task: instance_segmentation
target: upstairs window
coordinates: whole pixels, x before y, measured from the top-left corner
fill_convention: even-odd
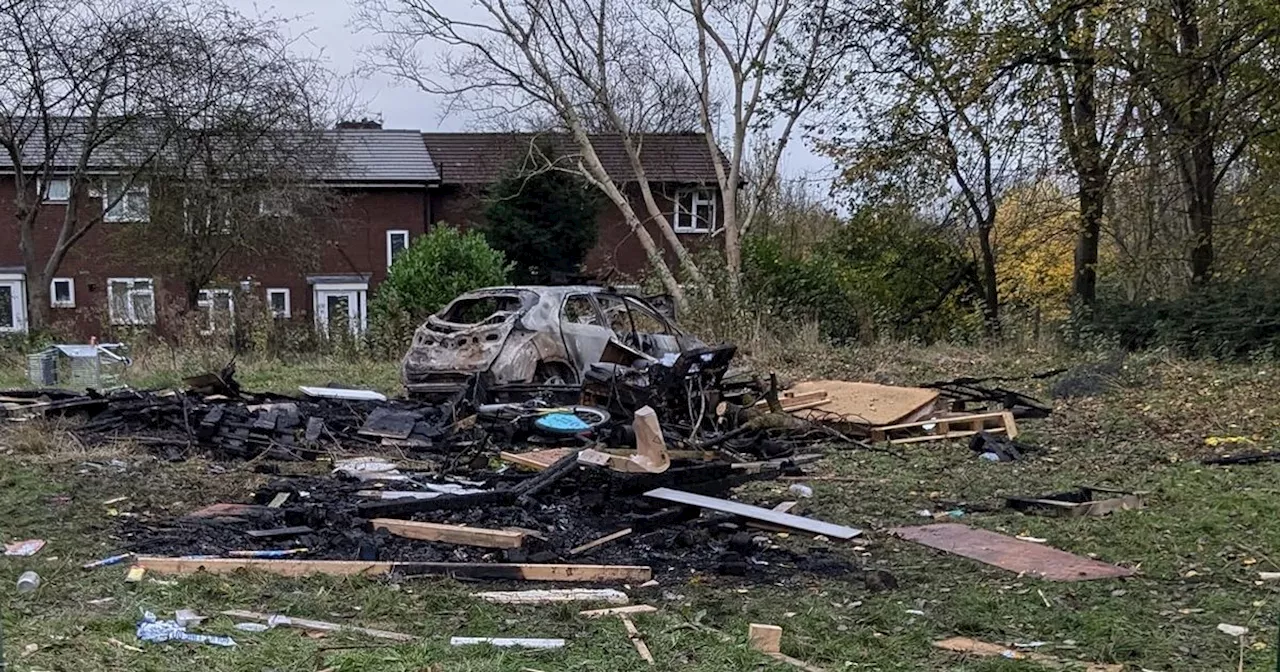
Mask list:
[[[277,193],[269,193],[261,196],[258,201],[258,212],[260,216],[267,217],[287,217],[292,215],[292,204],[289,198],[283,194]]]
[[[135,181],[131,184],[126,179],[109,179],[105,181],[102,198],[104,213],[103,220],[107,222],[144,222],[149,221],[149,189],[145,183]]]
[[[387,240],[387,266],[390,267],[401,252],[408,248],[409,244],[409,232],[406,230],[390,230],[386,232]]]
[[[109,278],[107,284],[109,304],[109,317],[113,325],[155,325],[155,308],[154,281],[150,278]]]
[[[51,178],[38,180],[37,188],[44,203],[67,203],[70,199],[70,180],[66,178]]]
[[[716,191],[709,189],[696,189],[677,192],[675,200],[674,219],[673,225],[676,232],[681,233],[710,233],[715,231],[717,211],[716,204]]]

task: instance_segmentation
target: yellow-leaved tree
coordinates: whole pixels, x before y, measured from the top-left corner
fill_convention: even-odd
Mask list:
[[[1079,226],[1079,212],[1074,201],[1056,185],[1043,181],[1010,190],[999,203],[994,226],[994,242],[996,249],[998,285],[1002,303],[1017,312],[1028,314],[1041,321],[1052,321],[1066,318],[1070,312],[1075,237]]]

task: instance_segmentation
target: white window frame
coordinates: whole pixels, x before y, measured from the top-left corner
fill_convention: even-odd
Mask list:
[[[49,178],[39,178],[37,181],[37,192],[43,203],[50,204],[67,204],[70,200],[70,178],[64,177],[53,177]],[[50,188],[53,183],[66,183],[66,198],[52,198],[49,194]]]
[[[392,242],[394,237],[399,236],[403,236],[404,244],[402,250],[407,250],[411,241],[409,230],[386,230],[386,264],[389,269],[393,262]]]
[[[103,182],[102,195],[103,221],[111,223],[149,222],[150,204],[149,186],[146,182],[134,181],[128,188],[114,207],[110,207],[112,198],[112,185],[118,183],[122,190],[129,181],[123,178],[108,178]],[[145,211],[141,213],[133,213],[128,211],[127,204],[131,193],[136,194],[140,192],[145,199]]]
[[[0,283],[10,287],[12,292],[10,303],[10,307],[13,312],[13,327],[0,327],[0,334],[27,333],[28,325],[26,310],[27,306],[27,297],[25,275],[21,273],[0,273]]]
[[[50,306],[54,308],[76,308],[74,279],[66,277],[54,277],[50,283]],[[66,283],[69,289],[69,298],[64,301],[58,301],[56,288],[59,283]]]
[[[215,310],[214,297],[225,297],[228,311],[228,319],[233,321],[235,313],[234,293],[231,289],[223,288],[209,288],[199,290],[197,298],[197,308],[207,312],[207,323],[198,331],[202,335],[214,335],[218,330],[217,314]]]
[[[289,288],[269,288],[266,290],[267,302],[267,306],[274,319],[287,319],[291,318],[291,292]],[[283,295],[284,299],[284,307],[282,312],[276,312],[272,299],[274,295]]]
[[[673,230],[677,233],[711,234],[717,230],[718,222],[718,199],[717,190],[709,188],[702,189],[689,189],[677,191],[674,199],[673,218]],[[695,215],[699,206],[709,206],[710,216],[706,226],[700,226]]]
[[[293,212],[292,203],[286,198],[282,198],[277,194],[264,194],[258,197],[258,212],[260,216],[267,217],[287,217],[292,216]]]
[[[155,298],[156,282],[154,278],[142,277],[133,278],[121,277],[107,278],[107,294],[109,318],[112,325],[121,326],[145,326],[154,325],[156,320],[156,311]],[[151,321],[146,321],[138,317],[135,313],[133,298],[134,293],[144,293],[149,296],[151,303]],[[115,302],[113,294],[113,287],[120,283],[128,283],[129,287],[126,291],[126,305],[128,314],[124,316],[118,316],[115,312]],[[150,288],[145,290],[138,289],[133,286],[142,282],[150,283]]]

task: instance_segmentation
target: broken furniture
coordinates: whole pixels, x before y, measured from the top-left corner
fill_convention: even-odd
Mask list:
[[[1038,497],[1006,497],[1006,505],[1010,508],[1028,514],[1066,517],[1089,516],[1103,516],[1116,511],[1125,511],[1143,508],[1144,503],[1140,493],[1097,487],[1083,486],[1071,491],[1049,494]]]
[[[1133,576],[1134,570],[1090,559],[1039,544],[960,524],[942,523],[925,526],[893,528],[890,533],[901,538],[942,551],[965,557],[1010,571],[1053,581],[1075,581]]]

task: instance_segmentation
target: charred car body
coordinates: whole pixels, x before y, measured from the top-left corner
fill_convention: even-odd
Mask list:
[[[478,377],[487,387],[528,384],[545,385],[580,385],[594,365],[613,364],[631,366],[648,362],[674,361],[682,352],[705,347],[699,340],[681,331],[674,321],[646,299],[606,288],[591,286],[518,286],[480,289],[458,297],[417,329],[412,346],[402,361],[402,382],[410,393],[425,395],[454,393]]]

